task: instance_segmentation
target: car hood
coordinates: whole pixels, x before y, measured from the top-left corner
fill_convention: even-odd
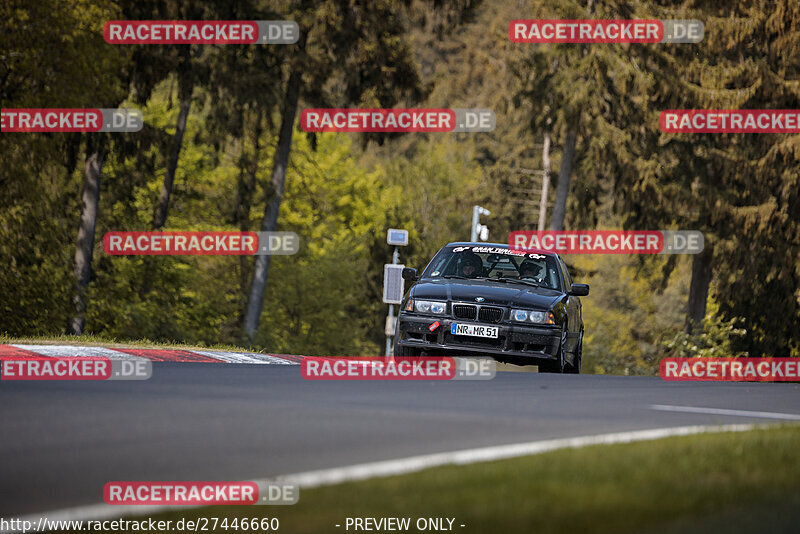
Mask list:
[[[528,286],[523,284],[501,283],[484,280],[466,280],[450,279],[448,280],[432,280],[420,281],[411,289],[410,296],[419,299],[462,301],[477,303],[476,298],[481,296],[484,300],[481,304],[490,304],[513,307],[521,307],[537,309],[549,309],[565,295],[561,292],[551,289]]]

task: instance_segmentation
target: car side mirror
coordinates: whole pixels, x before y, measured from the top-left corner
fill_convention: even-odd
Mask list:
[[[402,271],[402,278],[407,281],[416,281],[418,278],[417,274],[417,270],[414,268],[405,267]]]
[[[589,295],[589,284],[572,284],[571,288],[568,294],[572,296],[585,296]]]

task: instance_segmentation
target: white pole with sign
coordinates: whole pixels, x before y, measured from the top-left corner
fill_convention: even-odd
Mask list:
[[[392,264],[385,264],[384,271],[384,281],[383,302],[389,304],[389,313],[386,319],[385,327],[386,343],[385,356],[388,357],[392,356],[392,339],[395,334],[394,304],[401,304],[404,293],[404,280],[402,277],[402,271],[405,265],[399,264],[399,255],[398,246],[408,246],[408,231],[400,229],[389,229],[387,233],[387,243],[394,246]]]

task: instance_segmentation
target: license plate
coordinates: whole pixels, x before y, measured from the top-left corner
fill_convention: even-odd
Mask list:
[[[451,333],[454,335],[462,335],[489,338],[498,338],[499,328],[490,326],[458,323],[451,323]]]

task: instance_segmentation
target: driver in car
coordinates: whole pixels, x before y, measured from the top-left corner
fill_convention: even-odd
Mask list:
[[[519,269],[520,274],[519,279],[528,278],[533,278],[540,281],[540,277],[542,270],[542,266],[535,262],[528,260],[524,260]]]
[[[476,278],[482,274],[483,263],[480,256],[472,252],[465,252],[460,259],[460,263],[461,275],[467,278]]]

